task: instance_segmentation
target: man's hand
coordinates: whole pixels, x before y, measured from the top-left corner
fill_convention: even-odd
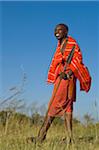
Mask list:
[[[59,74],[60,78],[60,79],[64,79],[65,80],[69,79],[69,75],[65,74],[65,72],[62,72]]]

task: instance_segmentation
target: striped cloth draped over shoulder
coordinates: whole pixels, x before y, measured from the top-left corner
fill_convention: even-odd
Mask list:
[[[82,54],[79,47],[77,43],[72,37],[68,36],[68,41],[66,45],[65,51],[64,52],[62,56],[62,53],[60,51],[60,45],[59,41],[58,43],[55,54],[54,55],[52,59],[52,61],[49,68],[47,82],[50,83],[55,83],[56,79],[58,74],[57,73],[58,68],[59,70],[59,64],[64,60],[65,62],[69,54],[72,49],[72,48],[75,44],[75,49],[73,57],[71,62],[69,66],[70,68],[73,72],[75,76],[80,82],[80,90],[83,90],[87,92],[89,91],[91,84],[91,77],[87,67],[83,64],[82,58]]]

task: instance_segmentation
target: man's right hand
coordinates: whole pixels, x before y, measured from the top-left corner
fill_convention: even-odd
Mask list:
[[[62,79],[67,80],[68,78],[66,73],[64,72],[61,72],[59,75],[61,80]]]

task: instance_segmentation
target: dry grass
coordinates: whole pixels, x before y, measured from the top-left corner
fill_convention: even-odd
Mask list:
[[[94,125],[93,124],[88,126],[89,127],[85,127],[81,124],[74,124],[74,129],[73,131],[75,143],[70,146],[67,149],[67,145],[66,142],[62,142],[62,138],[65,136],[66,136],[64,124],[63,125],[59,125],[57,124],[56,126],[52,124],[51,128],[49,130],[47,135],[47,139],[41,144],[37,143],[36,145],[32,143],[28,143],[26,142],[26,138],[30,136],[36,136],[40,127],[35,125],[30,126],[30,122],[19,122],[13,118],[13,119],[8,121],[7,123],[7,127],[5,130],[5,126],[1,125],[0,128],[0,150],[67,150],[65,149],[74,150],[99,150],[99,136],[96,140],[96,127],[97,129],[97,135],[99,135],[99,123]],[[6,133],[5,131],[6,129]]]

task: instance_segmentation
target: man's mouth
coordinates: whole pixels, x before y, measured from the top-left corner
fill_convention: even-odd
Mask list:
[[[60,34],[58,33],[56,34],[55,35],[58,40],[60,40]]]
[[[59,33],[58,33],[54,36],[59,37]]]

